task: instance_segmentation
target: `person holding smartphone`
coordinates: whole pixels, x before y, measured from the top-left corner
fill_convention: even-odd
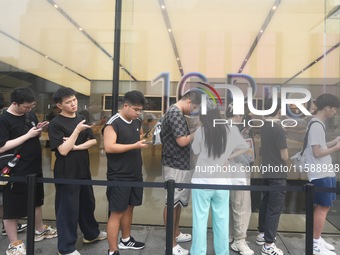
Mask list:
[[[11,170],[12,176],[26,176],[35,173],[38,177],[42,177],[42,158],[41,147],[39,139],[42,129],[36,127],[38,120],[32,110],[36,105],[34,92],[29,87],[15,89],[11,94],[11,104],[7,110],[0,115],[0,153],[13,154],[20,154],[21,158],[16,166]],[[3,189],[3,218],[5,230],[10,243],[6,252],[7,255],[14,254],[26,254],[26,249],[24,243],[18,239],[18,219],[27,216],[28,190],[27,184],[22,182],[8,183]],[[37,183],[35,219],[35,241],[41,241],[45,239],[53,238],[57,236],[57,230],[51,227],[43,224],[42,217],[42,206],[44,202],[44,191],[42,183]]]
[[[108,180],[124,182],[125,181],[143,182],[141,149],[149,147],[144,140],[140,140],[143,134],[142,129],[142,122],[140,118],[146,101],[143,94],[138,91],[129,91],[124,96],[121,110],[110,118],[105,125],[103,129],[104,141],[104,148],[106,153],[108,165],[107,176]],[[108,221],[107,227],[109,248],[108,255],[119,255],[119,249],[131,249],[136,250],[144,248],[145,244],[134,239],[130,234],[134,206],[138,206],[142,204],[143,188],[137,187],[109,186],[107,189],[107,197],[109,204],[110,215]],[[120,228],[122,231],[122,235],[118,244],[118,237]]]
[[[61,110],[60,114],[51,120],[49,127],[50,149],[56,153],[56,159],[54,169],[54,178],[91,180],[91,178],[88,149],[96,144],[97,142],[89,125],[85,124],[85,119],[81,115],[77,113],[78,107],[78,102],[76,97],[76,93],[73,89],[63,87],[54,92],[53,99],[57,106]],[[99,225],[94,215],[95,205],[95,199],[92,185],[56,184],[55,207],[57,227],[59,231],[58,240],[58,248],[59,254],[72,255],[79,255],[80,253],[76,250],[77,232],[78,223],[84,235],[83,240],[85,244],[106,239],[107,233],[99,230]]]

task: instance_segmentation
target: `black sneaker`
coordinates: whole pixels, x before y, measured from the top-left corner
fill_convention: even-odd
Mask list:
[[[27,224],[24,224],[18,223],[17,231],[18,233],[22,232],[27,229]],[[7,235],[6,231],[4,227],[2,227],[2,231],[1,234],[2,236],[6,236]]]
[[[122,239],[120,239],[120,242],[118,246],[119,249],[132,249],[137,250],[142,249],[146,246],[145,245],[144,243],[135,241],[135,239],[134,238],[130,236],[130,237],[129,241],[125,242],[122,241]]]
[[[112,254],[115,255],[120,255],[119,251],[117,250]],[[110,254],[110,250],[108,250],[108,255]]]

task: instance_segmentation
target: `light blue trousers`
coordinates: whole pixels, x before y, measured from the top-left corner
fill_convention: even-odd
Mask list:
[[[214,246],[215,255],[229,255],[229,190],[214,190],[192,189],[192,216],[193,220],[192,237],[192,244],[190,254],[197,255],[207,255],[207,225],[210,207],[211,207],[212,217],[212,222]]]

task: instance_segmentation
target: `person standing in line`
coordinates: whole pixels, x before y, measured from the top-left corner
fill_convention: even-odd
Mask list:
[[[91,130],[91,126],[84,124],[85,118],[77,113],[78,107],[78,102],[76,96],[76,92],[70,88],[63,87],[54,92],[53,99],[57,107],[61,110],[60,114],[51,120],[48,131],[50,140],[50,149],[56,153],[56,159],[54,169],[54,178],[91,180],[89,157],[88,149],[97,143]],[[99,230],[99,225],[94,216],[95,206],[95,199],[92,185],[60,184],[56,184],[55,206],[56,218],[56,224],[59,231],[58,240],[58,254],[77,255],[81,254],[76,250],[77,232],[77,224],[84,234],[83,243],[90,243],[107,238],[107,233]]]
[[[142,122],[139,117],[142,113],[146,101],[143,94],[138,91],[130,91],[125,94],[120,112],[112,116],[107,122],[103,128],[103,134],[104,148],[106,152],[108,169],[106,178],[110,181],[118,181],[123,182],[128,181],[143,182],[142,169],[142,162],[141,149],[149,147],[141,138],[143,133],[141,128]],[[107,188],[107,196],[110,214],[107,225],[108,241],[109,246],[108,255],[119,255],[118,248],[123,250],[130,249],[136,250],[144,248],[145,243],[136,241],[131,235],[131,226],[133,215],[134,206],[139,206],[142,204],[143,192],[143,188],[137,187],[111,186]],[[122,232],[119,244],[118,239],[120,228]]]
[[[190,134],[189,128],[184,114],[189,114],[199,106],[201,102],[201,93],[194,91],[191,92],[188,92],[176,103],[170,107],[164,116],[164,119],[161,125],[162,153],[163,176],[165,181],[167,181],[171,179],[178,183],[189,183],[192,175],[192,167],[190,161],[190,143],[193,138],[193,134]],[[179,224],[181,212],[181,208],[187,206],[190,198],[190,189],[175,189],[175,198],[173,208],[174,206],[174,225],[173,248],[173,255],[185,255],[189,254],[189,251],[181,247],[178,243],[191,241],[191,234],[181,233],[179,229]],[[166,224],[167,217],[166,210],[166,204],[163,212],[164,224]]]
[[[282,127],[275,122],[280,119],[281,113],[281,103],[279,99],[276,108],[273,113],[268,116],[264,122],[264,124],[261,128],[261,149],[262,161],[263,185],[273,187],[282,186],[286,186],[287,173],[281,172],[266,172],[264,168],[282,167],[286,165],[285,161],[289,158],[286,140],[286,134]],[[284,205],[285,197],[285,191],[264,191],[262,194],[262,198],[259,210],[259,218],[258,225],[259,233],[256,239],[256,243],[263,246],[261,253],[263,255],[283,255],[283,251],[275,246],[276,235],[280,217]],[[271,108],[272,104],[272,99],[265,102],[265,109],[267,110]]]
[[[236,125],[229,129],[227,125],[217,125],[214,127],[213,123],[214,119],[222,119],[219,109],[213,104],[208,105],[207,115],[200,115],[202,126],[196,130],[192,144],[193,153],[198,155],[194,173],[191,182],[197,184],[205,184],[230,185],[231,183],[228,172],[218,170],[211,172],[207,169],[214,169],[214,167],[222,169],[228,166],[230,161],[235,157],[245,152],[249,147],[240,134]],[[207,249],[207,225],[210,207],[212,214],[212,226],[214,238],[214,250],[216,255],[229,255],[229,245],[228,241],[229,231],[229,190],[193,189],[192,194],[193,233],[190,254],[201,255],[206,255]]]
[[[246,239],[251,215],[251,196],[250,191],[244,190],[230,190],[230,236],[233,241],[231,245],[231,249],[238,252],[242,255],[253,255],[254,251],[250,249],[245,239]],[[229,161],[230,165],[236,167],[234,168],[239,170],[231,175],[231,183],[234,185],[250,185],[250,175],[242,171],[240,171],[242,166],[248,166],[249,162],[245,155],[240,155],[235,157]],[[237,134],[239,140],[247,144],[243,137],[241,135],[239,129],[241,128],[237,125],[247,125],[247,121],[241,124],[244,117],[243,115],[233,115],[233,103],[230,103],[226,111],[226,118],[228,119],[229,129],[235,134]]]
[[[0,115],[0,153],[12,154],[15,153],[20,154],[21,158],[17,164],[11,171],[11,176],[26,176],[35,173],[38,177],[42,177],[42,158],[41,147],[39,137],[43,128],[37,128],[38,120],[35,114],[30,111],[36,106],[34,93],[29,87],[15,89],[11,94],[11,104],[7,110]],[[26,255],[26,249],[24,243],[18,239],[18,218],[27,217],[28,192],[27,183],[16,182],[5,185],[3,192],[3,218],[5,230],[10,243],[6,251],[6,255]],[[44,202],[44,191],[42,182],[37,184],[35,218],[35,241],[43,241],[41,240],[52,238],[57,236],[57,231],[51,227],[43,224],[42,217],[42,206]]]
[[[336,113],[336,109],[340,107],[340,102],[338,98],[331,94],[321,94],[315,101],[315,103],[317,110],[315,117],[311,119],[309,124],[310,128],[308,136],[307,145],[304,154],[306,158],[306,170],[309,181],[317,187],[336,188],[336,176],[332,162],[331,154],[340,150],[340,135],[331,141],[327,142],[326,139],[325,126],[324,122],[333,117]],[[313,255],[335,255],[335,247],[324,240],[321,236],[326,220],[327,215],[333,202],[336,198],[336,193],[315,192],[314,199],[314,208]]]

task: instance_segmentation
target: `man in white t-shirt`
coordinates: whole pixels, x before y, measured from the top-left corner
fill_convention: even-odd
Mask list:
[[[336,177],[334,169],[335,165],[332,164],[331,154],[339,150],[340,148],[340,136],[328,142],[326,141],[325,126],[324,122],[336,114],[336,110],[340,105],[339,99],[333,95],[329,94],[322,94],[316,99],[315,104],[317,108],[317,113],[310,123],[307,146],[305,151],[306,161],[306,169],[309,181],[315,185],[315,187],[324,187],[331,188],[336,187]],[[332,205],[332,201],[335,200],[335,193],[315,192],[314,201],[314,208],[313,255],[335,255],[333,246],[327,243],[321,236],[328,212]]]

